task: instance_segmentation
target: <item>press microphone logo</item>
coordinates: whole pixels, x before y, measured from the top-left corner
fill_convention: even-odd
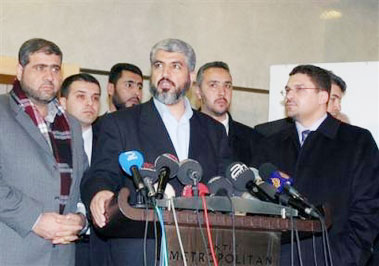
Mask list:
[[[271,178],[271,182],[273,186],[277,189],[281,186],[281,180],[278,178]]]
[[[249,169],[245,164],[242,164],[238,163],[234,165],[230,168],[231,179],[232,178],[233,180],[237,180],[238,176],[239,176],[244,172]]]
[[[133,151],[128,151],[130,152],[125,152],[126,158],[127,156],[127,161],[138,160],[138,158],[137,153]]]

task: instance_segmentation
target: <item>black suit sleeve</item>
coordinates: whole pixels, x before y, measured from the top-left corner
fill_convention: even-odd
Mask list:
[[[118,156],[122,150],[123,146],[123,132],[120,129],[116,119],[113,116],[109,115],[103,119],[100,126],[100,130],[97,142],[93,150],[91,167],[86,173],[81,182],[81,193],[83,202],[89,207],[90,201],[96,193],[102,190],[109,190],[115,192],[119,190],[123,184],[122,177],[123,179],[122,171],[118,163]]]
[[[344,232],[340,234],[341,239],[337,243],[335,250],[337,260],[342,260],[335,262],[335,265],[365,265],[368,256],[373,242],[379,230],[379,156],[378,149],[370,133],[364,130],[365,134],[361,137],[356,138],[358,142],[356,152],[354,156],[353,177],[351,189],[351,201],[349,211],[348,220]]]

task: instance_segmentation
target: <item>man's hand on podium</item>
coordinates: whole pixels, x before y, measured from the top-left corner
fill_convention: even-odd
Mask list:
[[[111,191],[107,190],[97,192],[90,203],[90,208],[93,220],[100,228],[104,227],[106,225],[105,208],[106,204],[114,195],[115,194]]]

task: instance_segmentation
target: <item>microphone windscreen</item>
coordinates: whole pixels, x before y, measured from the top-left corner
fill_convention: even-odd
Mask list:
[[[142,178],[149,178],[151,181],[151,183],[155,183],[157,181],[158,177],[158,175],[155,169],[153,164],[149,163],[144,163],[140,170],[139,169]]]
[[[177,175],[177,174],[179,167],[178,160],[174,155],[167,153],[166,153],[157,157],[155,161],[155,168],[156,168],[158,172],[164,167],[167,167],[169,170],[170,168],[170,173],[169,177],[170,179]]]
[[[259,168],[259,174],[263,179],[267,181],[270,177],[271,178],[273,173],[279,170],[278,169],[278,168],[271,163],[263,163]]]
[[[211,195],[222,196],[228,196],[230,197],[234,195],[234,192],[233,185],[229,180],[224,177],[220,176],[216,176],[209,180],[207,184],[208,187]]]
[[[119,155],[119,163],[121,167],[128,175],[132,176],[131,167],[134,166],[138,168],[139,169],[143,165],[144,161],[143,155],[140,152],[136,151],[127,151],[129,152],[124,152]]]
[[[182,161],[181,161],[179,165],[179,170],[177,174],[177,176],[180,182],[184,185],[192,184],[197,183],[201,180],[203,174],[203,170],[200,164],[200,163],[195,160],[191,159],[186,159]]]
[[[250,181],[256,182],[255,181],[255,176],[252,170],[250,169],[244,164],[240,162],[234,162],[227,167],[226,172],[226,178],[233,184],[234,188],[240,191],[246,191],[246,184]]]

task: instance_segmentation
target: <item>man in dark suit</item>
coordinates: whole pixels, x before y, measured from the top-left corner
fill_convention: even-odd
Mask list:
[[[99,138],[94,151],[91,168],[88,175],[84,179],[81,186],[82,197],[85,203],[90,209],[94,221],[99,227],[103,227],[107,224],[104,214],[106,201],[113,197],[121,187],[126,186],[131,190],[130,204],[136,203],[136,193],[132,180],[124,176],[118,164],[118,156],[122,151],[137,150],[143,153],[146,162],[154,162],[157,157],[164,153],[170,153],[174,155],[180,160],[191,158],[199,161],[203,168],[204,172],[202,181],[206,183],[211,177],[222,174],[228,161],[229,153],[225,131],[222,125],[205,115],[191,109],[190,104],[184,93],[190,88],[194,77],[195,54],[191,46],[181,40],[173,39],[166,39],[156,44],[152,49],[150,54],[151,68],[151,77],[150,88],[153,98],[146,103],[109,114],[102,120]],[[136,230],[131,238],[110,239],[110,255],[112,265],[143,265],[143,231]],[[169,181],[178,196],[183,187],[175,178]],[[154,239],[148,239],[148,256],[150,263],[154,254],[153,248]]]
[[[228,65],[226,63],[219,61],[207,63],[200,67],[197,73],[196,84],[196,94],[201,103],[201,111],[215,119],[224,125],[228,136],[228,142],[233,154],[233,161],[240,161],[246,164],[250,163],[252,154],[255,150],[252,146],[254,134],[253,129],[232,119],[231,115],[228,112],[232,99],[232,89],[233,91],[232,78]]]
[[[287,120],[288,124],[279,131],[267,135],[260,143],[261,152],[259,161],[252,163],[258,166],[262,163],[269,161],[294,178],[294,186],[315,205],[326,204],[330,205],[332,216],[332,225],[329,231],[333,261],[335,265],[364,265],[371,248],[373,240],[378,231],[379,221],[378,217],[379,211],[379,158],[378,149],[371,135],[367,130],[344,123],[327,113],[327,106],[331,85],[331,81],[327,71],[318,67],[310,65],[300,65],[293,69],[284,91],[286,113],[293,120]],[[301,242],[303,265],[314,265],[312,239],[306,239]],[[289,245],[282,245],[281,265],[290,265],[290,250]],[[316,237],[317,265],[324,265],[321,238]],[[295,266],[298,262],[295,256]]]

